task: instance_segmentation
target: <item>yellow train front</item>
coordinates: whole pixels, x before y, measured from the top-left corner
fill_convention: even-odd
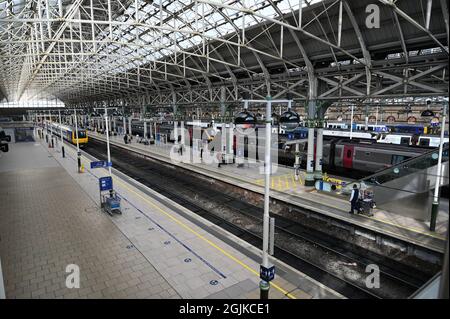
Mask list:
[[[77,140],[76,131],[78,131],[78,143],[80,147],[82,147],[88,143],[88,139],[87,130],[80,128],[77,130],[73,127],[66,125],[60,125],[56,123],[52,123],[51,126],[52,133],[60,137],[61,133],[62,133],[64,139],[69,142],[75,145],[77,145]]]
[[[78,143],[80,147],[82,147],[88,143],[88,139],[87,132],[85,129],[78,129]],[[70,141],[72,144],[76,145],[77,143],[76,130],[74,129],[70,129],[72,130],[66,132],[67,136],[66,140]]]

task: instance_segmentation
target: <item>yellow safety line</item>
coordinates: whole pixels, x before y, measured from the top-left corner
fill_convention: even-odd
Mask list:
[[[278,188],[280,191],[284,188],[283,187],[282,179],[280,176],[278,179],[278,184],[277,182]]]
[[[302,172],[300,172],[299,176],[299,180],[298,181],[300,185],[304,185],[304,181],[302,179]]]
[[[259,277],[259,273],[252,268],[217,245],[197,232],[193,229],[176,218],[140,194],[129,187],[119,179],[116,179],[116,182],[120,184],[129,191],[137,195],[147,203],[155,208],[178,224],[209,244],[213,247],[218,250],[226,256],[234,261],[243,267]],[[270,285],[281,292],[284,295],[291,299],[297,299],[296,297],[278,285],[270,281]],[[85,158],[85,162],[89,162],[88,159]]]
[[[181,226],[197,236],[199,238],[203,240],[213,247],[218,250],[226,256],[259,277],[259,273],[252,268],[229,253],[202,235],[197,232],[193,229],[176,218],[169,213],[168,213],[157,205],[150,201],[146,198],[129,187],[124,183],[119,180],[115,180],[129,191],[137,195],[138,196],[150,205],[155,208],[168,217]],[[275,288],[291,299],[296,299],[296,297],[289,293],[285,290],[276,284],[271,282],[270,284]]]

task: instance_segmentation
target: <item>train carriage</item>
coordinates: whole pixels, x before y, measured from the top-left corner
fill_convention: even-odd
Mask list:
[[[57,123],[51,123],[50,125],[52,134],[56,135],[56,136],[60,137],[60,135],[61,131],[64,139],[72,144],[77,145],[77,141],[78,139],[78,144],[81,148],[82,147],[88,143],[88,139],[87,130],[82,128],[78,128],[77,130],[73,127],[66,125],[61,125]],[[47,127],[47,131],[50,132],[50,128],[48,125]],[[78,138],[76,137],[76,133],[78,130]]]

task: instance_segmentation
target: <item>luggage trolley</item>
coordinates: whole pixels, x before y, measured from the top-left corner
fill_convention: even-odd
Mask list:
[[[372,209],[376,207],[376,205],[374,199],[374,192],[367,189],[363,189],[361,193],[357,203],[357,209],[359,214],[362,214],[371,217],[374,215],[372,211]]]
[[[112,217],[113,213],[122,214],[121,209],[121,198],[117,195],[113,189],[112,176],[103,177],[99,178],[100,200],[101,208]]]

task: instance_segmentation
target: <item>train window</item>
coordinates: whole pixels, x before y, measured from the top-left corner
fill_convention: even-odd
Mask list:
[[[352,152],[353,151],[349,150],[347,152],[347,156],[346,154],[347,158],[351,158],[352,156]]]
[[[419,139],[419,145],[422,146],[429,146],[430,142],[430,139],[428,138],[423,138]]]
[[[391,164],[394,165],[395,165],[408,159],[409,157],[401,155],[393,155],[392,158]]]
[[[410,141],[411,138],[409,137],[401,137],[400,142],[401,145],[409,145]]]
[[[86,132],[84,131],[78,131],[78,138],[85,138],[86,136]]]

